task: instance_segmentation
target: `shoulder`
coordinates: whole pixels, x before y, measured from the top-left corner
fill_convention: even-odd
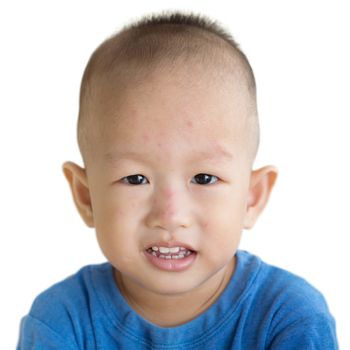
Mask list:
[[[262,289],[267,289],[274,299],[274,303],[277,304],[278,308],[283,307],[285,311],[290,311],[294,313],[300,313],[304,317],[316,314],[329,314],[328,306],[322,293],[318,289],[305,279],[298,275],[281,268],[262,262],[260,281]]]
[[[29,323],[44,326],[48,329],[57,334],[66,335],[73,335],[77,332],[82,332],[76,327],[81,327],[82,324],[88,324],[90,317],[91,300],[94,296],[93,292],[94,288],[92,275],[103,273],[109,266],[108,262],[102,264],[85,266],[72,275],[53,285],[38,295],[33,302],[28,315],[23,320],[24,325]],[[27,325],[27,329],[33,328]]]
[[[264,324],[268,324],[268,329],[266,329],[266,336],[272,348],[281,348],[286,349],[299,347],[300,348],[310,347],[316,349],[321,349],[323,344],[328,344],[327,349],[337,349],[337,344],[335,330],[335,321],[329,310],[326,300],[320,291],[303,278],[286,270],[266,263],[252,255],[250,259],[257,261],[258,271],[253,285],[254,303],[261,312]]]
[[[246,288],[249,288],[249,292],[258,298],[263,298],[275,304],[282,304],[289,307],[295,311],[295,308],[303,308],[305,312],[309,309],[315,312],[328,312],[328,308],[324,297],[319,290],[306,280],[298,275],[276,266],[266,263],[257,256],[245,251],[237,251],[238,264],[241,275],[248,276],[249,284]]]
[[[91,277],[92,273],[105,269],[107,264],[94,265],[88,265],[83,267],[73,274],[49,287],[49,288],[40,293],[34,300],[31,310],[32,313],[42,313],[46,308],[48,304],[52,307],[57,306],[61,304],[66,306],[79,304],[85,301],[92,284]]]

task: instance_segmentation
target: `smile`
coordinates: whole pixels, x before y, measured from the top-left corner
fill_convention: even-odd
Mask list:
[[[150,264],[154,267],[158,269],[167,271],[172,272],[180,272],[185,270],[189,268],[196,260],[197,256],[197,252],[186,247],[179,245],[170,247],[166,247],[159,245],[154,244],[148,248],[144,252],[146,257]]]
[[[182,259],[188,256],[192,253],[192,251],[184,247],[170,247],[172,248],[166,247],[162,247],[154,246],[152,247],[147,249],[147,252],[158,258],[163,259]]]

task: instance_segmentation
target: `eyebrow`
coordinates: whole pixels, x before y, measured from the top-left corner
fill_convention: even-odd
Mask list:
[[[104,154],[104,158],[107,162],[112,164],[124,160],[128,159],[132,159],[139,160],[144,162],[147,161],[151,161],[152,155],[148,153],[140,153],[132,151],[121,152],[121,151],[108,152]],[[210,152],[206,151],[199,151],[194,157],[189,157],[188,162],[196,160],[217,162],[224,161],[231,161],[235,158],[231,153],[223,149],[219,149],[221,150],[215,152],[211,151]]]

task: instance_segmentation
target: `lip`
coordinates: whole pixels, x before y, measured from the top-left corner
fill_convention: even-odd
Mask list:
[[[172,259],[165,259],[159,258],[153,255],[146,251],[144,251],[144,254],[146,258],[151,265],[157,269],[170,272],[181,272],[186,270],[190,268],[191,266],[195,261],[197,257],[197,253],[193,251],[190,255],[184,258],[176,260]]]
[[[196,252],[196,251],[193,247],[188,244],[176,241],[169,242],[159,241],[150,244],[146,246],[145,250],[155,246],[160,247],[166,247],[170,248],[175,247],[183,247],[187,249],[193,251],[191,252]]]

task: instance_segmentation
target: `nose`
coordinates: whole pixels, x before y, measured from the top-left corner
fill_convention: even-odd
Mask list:
[[[169,232],[173,232],[181,228],[185,228],[190,226],[190,217],[189,200],[187,192],[183,189],[178,189],[168,187],[168,188],[159,189],[153,195],[151,208],[146,220],[147,224],[150,228],[160,228]]]

